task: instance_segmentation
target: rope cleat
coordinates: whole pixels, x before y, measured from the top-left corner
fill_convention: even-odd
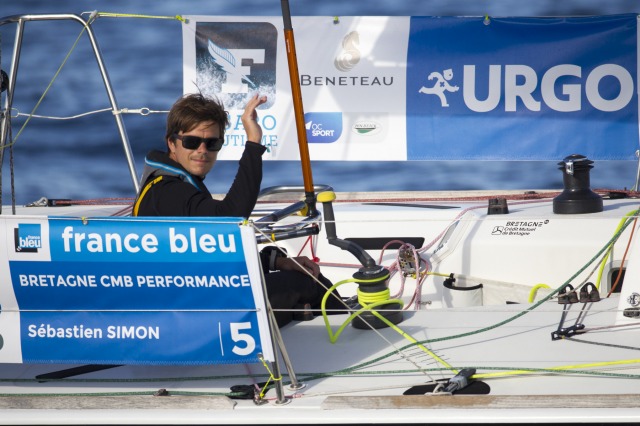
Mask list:
[[[580,295],[579,300],[583,305],[574,325],[568,329],[572,331],[572,335],[576,334],[585,328],[583,321],[586,316],[586,312],[592,303],[600,301],[600,295],[598,290],[594,284],[588,281],[580,290]]]
[[[587,282],[581,289],[579,295],[579,299],[580,303],[597,302],[601,300],[599,291],[592,282]]]
[[[575,334],[577,330],[576,325],[565,328],[564,323],[572,304],[579,302],[578,296],[575,291],[573,285],[568,284],[560,290],[558,298],[558,303],[563,305],[563,309],[560,321],[557,330],[551,333],[552,340],[558,340]],[[582,324],[580,328],[585,328]]]
[[[443,392],[448,393],[452,393],[462,389],[469,385],[472,380],[472,376],[476,373],[476,368],[464,368],[458,372],[455,376],[450,379]]]
[[[575,291],[573,286],[571,284],[567,284],[560,292],[558,298],[558,303],[565,305],[577,303],[579,302],[578,296]]]

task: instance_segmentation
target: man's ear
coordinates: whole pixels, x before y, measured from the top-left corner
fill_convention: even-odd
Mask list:
[[[174,153],[176,148],[176,141],[171,138],[167,138],[167,148],[169,153]]]

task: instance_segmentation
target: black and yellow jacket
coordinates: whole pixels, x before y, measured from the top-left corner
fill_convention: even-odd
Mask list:
[[[170,159],[167,153],[159,151],[151,151],[145,159],[145,166],[141,181],[141,189],[134,205],[133,216],[232,216],[249,217],[255,205],[260,189],[262,177],[262,155],[266,149],[262,145],[254,143],[247,143],[240,160],[237,174],[227,194],[223,200],[214,200],[201,178],[190,174],[178,163]]]

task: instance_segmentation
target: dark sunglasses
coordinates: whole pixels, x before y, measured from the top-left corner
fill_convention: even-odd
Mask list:
[[[185,149],[194,150],[198,149],[201,144],[205,142],[206,149],[209,151],[220,151],[224,143],[224,139],[215,137],[209,138],[203,138],[196,136],[172,134],[173,138],[181,140],[182,144]]]

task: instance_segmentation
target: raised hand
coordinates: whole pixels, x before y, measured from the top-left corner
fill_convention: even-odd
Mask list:
[[[256,94],[248,101],[241,119],[249,142],[260,143],[262,139],[262,129],[258,123],[258,115],[256,110],[259,105],[263,104],[267,101],[267,97]]]

